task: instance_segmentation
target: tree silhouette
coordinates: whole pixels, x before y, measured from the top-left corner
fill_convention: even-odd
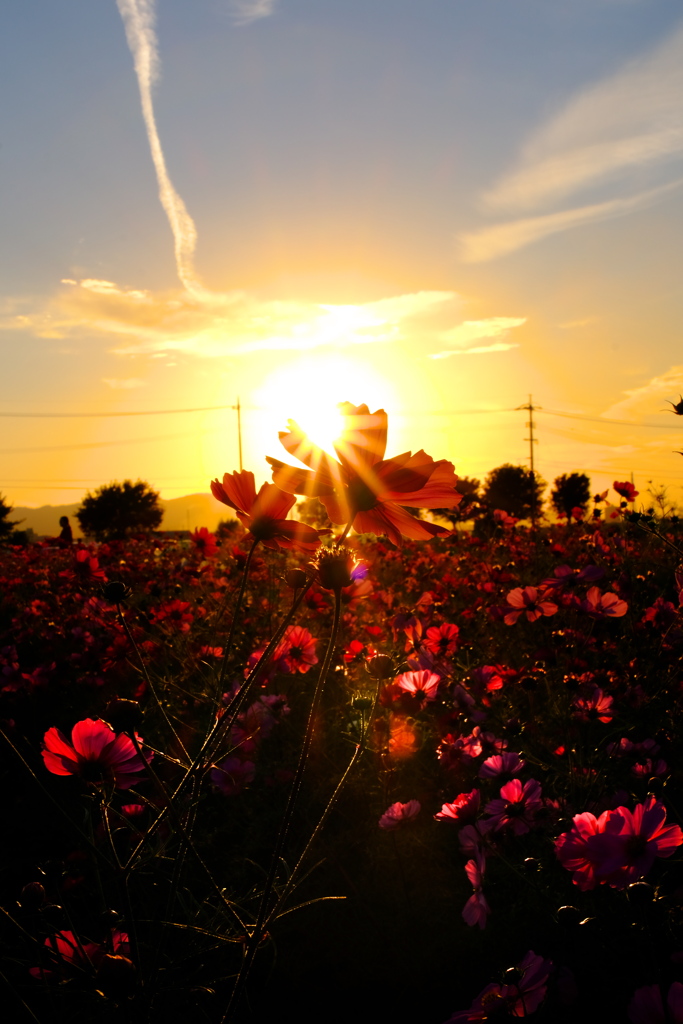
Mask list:
[[[7,517],[12,513],[13,507],[7,503],[4,497],[0,494],[0,541],[9,538],[13,531],[14,527],[18,521],[9,521]]]
[[[480,502],[481,498],[480,492],[481,484],[480,479],[465,477],[458,477],[456,488],[463,496],[462,500],[457,506],[447,509],[433,509],[432,514],[453,524],[470,520],[476,518],[481,510]]]
[[[585,512],[589,504],[591,492],[590,485],[590,478],[584,473],[574,472],[570,474],[563,474],[555,479],[554,486],[550,496],[552,504],[558,514],[569,518],[573,509],[578,507]]]
[[[501,509],[520,520],[539,515],[542,506],[543,492],[547,484],[538,474],[525,467],[508,463],[493,469],[487,476],[484,487],[483,498],[490,510]]]
[[[115,482],[98,488],[93,495],[88,493],[76,514],[83,533],[98,540],[105,539],[122,539],[132,532],[144,532],[158,528],[162,520],[163,511],[159,503],[159,495],[148,483],[138,480],[134,485],[129,479],[121,483]]]

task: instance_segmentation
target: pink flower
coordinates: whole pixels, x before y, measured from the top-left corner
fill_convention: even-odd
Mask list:
[[[76,775],[95,785],[111,782],[120,789],[127,789],[140,781],[140,773],[146,766],[145,761],[139,756],[131,739],[123,733],[117,735],[107,723],[101,720],[85,719],[75,724],[72,730],[70,744],[60,730],[54,727],[48,730],[44,737],[45,748],[42,753],[47,770],[58,775]],[[153,757],[150,752],[143,755],[148,762]]]
[[[395,681],[396,686],[404,692],[418,699],[424,703],[436,700],[441,677],[437,674],[428,670],[406,672],[399,675]]]
[[[526,1017],[537,1010],[546,995],[548,977],[552,968],[552,961],[547,960],[530,950],[513,971],[506,972],[506,976],[516,972],[517,980],[508,984],[493,983],[485,987],[474,1000],[468,1010],[456,1012],[446,1024],[466,1024],[466,1022],[485,1021],[496,1018],[500,1011],[507,1010],[509,1015],[517,1017]]]
[[[460,825],[472,822],[476,819],[480,804],[480,790],[474,789],[469,793],[460,793],[452,803],[444,803],[440,811],[434,816],[436,820],[443,821],[456,822]]]
[[[588,614],[595,618],[616,617],[623,617],[628,610],[628,603],[620,599],[617,594],[610,592],[602,594],[599,588],[595,586],[588,590],[585,600],[580,603],[580,608]]]
[[[543,599],[543,592],[539,592],[536,587],[527,587],[523,588],[516,588],[508,593],[506,599],[508,603],[514,610],[507,613],[504,618],[504,622],[509,625],[516,623],[518,618],[525,612],[528,621],[532,622],[543,616],[549,616],[555,614],[558,609],[557,604]]]
[[[474,891],[462,910],[462,916],[466,923],[471,927],[478,925],[481,930],[485,928],[490,909],[482,890],[482,885],[486,864],[485,853],[479,848],[475,853],[474,858],[468,861],[465,867],[465,871]]]
[[[420,812],[421,808],[421,804],[416,800],[411,800],[406,803],[396,802],[389,807],[380,818],[378,823],[380,828],[384,830],[397,830],[415,819]]]
[[[318,663],[318,658],[315,652],[317,641],[306,628],[299,626],[289,626],[286,631],[282,642],[275,653],[274,660],[284,659],[289,666],[289,671],[297,671],[303,674],[309,671],[312,666]]]
[[[482,763],[478,774],[482,778],[493,778],[504,775],[517,775],[527,763],[516,753],[511,752],[491,756]]]
[[[627,1010],[629,1019],[634,1024],[683,1024],[683,984],[675,981],[670,987],[667,997],[667,1011],[664,1010],[661,990],[658,985],[644,986],[635,991]]]
[[[482,824],[488,830],[498,831],[504,828],[510,828],[517,836],[528,832],[535,822],[535,813],[543,807],[541,796],[541,786],[536,780],[530,779],[522,786],[520,779],[514,779],[501,787],[500,797],[489,802],[485,809],[485,813],[491,816]]]
[[[575,713],[575,717],[581,721],[598,720],[606,724],[612,721],[613,715],[612,706],[613,702],[613,698],[603,693],[601,689],[596,687],[590,697],[578,698],[574,701]]]
[[[614,811],[607,810],[597,820],[592,813],[587,812],[574,816],[572,829],[558,837],[555,843],[556,854],[562,865],[568,870],[573,872],[573,882],[583,891],[591,890],[603,881],[603,867],[610,852],[604,837],[611,832],[617,832],[622,824]]]
[[[678,825],[665,826],[666,812],[664,805],[653,796],[649,796],[643,804],[637,804],[632,812],[620,805],[614,813],[620,821],[620,826],[617,834],[612,834],[610,838],[611,857],[605,863],[602,870],[611,886],[621,888],[637,880],[649,871],[656,857],[668,858],[683,841],[683,833]]]

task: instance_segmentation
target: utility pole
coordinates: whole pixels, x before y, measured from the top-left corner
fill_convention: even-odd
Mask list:
[[[529,421],[525,424],[529,430],[529,436],[523,439],[529,442],[529,456],[530,470],[533,482],[535,483],[534,445],[538,443],[538,439],[534,437],[534,427],[533,412],[542,408],[534,406],[532,402],[532,394],[528,395],[528,403],[516,408],[519,410],[526,410],[529,414]],[[532,523],[534,527],[536,526],[537,510],[534,504],[532,511]]]
[[[239,460],[239,467],[241,473],[243,468],[242,449],[241,417],[241,409],[240,400],[238,396],[236,406],[233,407],[237,413],[238,444]]]

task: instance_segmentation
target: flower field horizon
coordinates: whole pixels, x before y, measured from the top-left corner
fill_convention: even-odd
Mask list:
[[[101,543],[9,545],[0,551],[0,715],[6,837],[1,894],[6,1002],[18,1020],[249,1022],[296,1014],[299,1020],[418,1020],[425,1024],[528,1017],[540,1022],[621,1021],[637,1024],[683,1019],[682,729],[683,679],[683,530],[675,517],[631,510],[633,488],[614,482],[622,505],[563,521],[521,527],[513,515],[495,513],[466,531],[416,517],[410,509],[453,510],[461,501],[452,465],[421,452],[385,459],[386,416],[346,405],[347,426],[335,458],[317,450],[291,425],[280,440],[308,469],[271,460],[275,480],[257,492],[250,471],[227,473],[212,483],[213,494],[239,516],[213,534],[204,528],[185,538],[136,536]],[[289,519],[296,493],[323,503],[315,524]]]

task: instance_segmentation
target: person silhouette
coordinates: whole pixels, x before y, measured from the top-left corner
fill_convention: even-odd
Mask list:
[[[71,545],[73,541],[72,529],[69,522],[69,518],[65,515],[60,517],[59,524],[61,528],[61,531],[57,539],[61,546],[66,546]]]

